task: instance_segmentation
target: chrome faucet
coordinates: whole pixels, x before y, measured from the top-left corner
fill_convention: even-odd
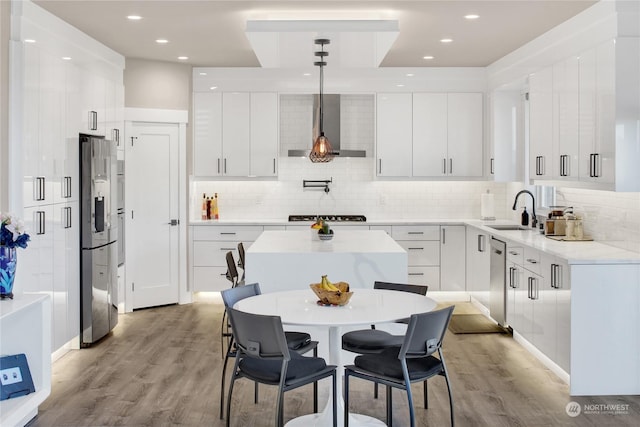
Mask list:
[[[535,211],[535,200],[534,196],[530,191],[526,190],[521,190],[516,194],[513,205],[512,210],[516,210],[517,206],[517,202],[518,198],[521,194],[525,193],[530,195],[532,199],[532,204],[533,208],[532,213],[532,227],[535,228],[537,224],[537,219]]]

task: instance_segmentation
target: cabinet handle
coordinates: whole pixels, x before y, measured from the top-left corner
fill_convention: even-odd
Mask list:
[[[116,128],[112,129],[112,139],[115,143],[116,141],[116,146],[119,147],[120,145],[119,129],[114,129]]]
[[[237,248],[228,248],[222,247],[221,246],[220,251],[232,251],[236,249]]]
[[[539,298],[539,282],[537,278],[532,278],[532,299],[534,300],[538,300]]]
[[[480,234],[476,237],[478,237],[478,242],[477,240],[478,246],[478,252],[485,252],[486,248],[485,242],[486,243],[485,235]]]
[[[516,251],[509,251],[510,256],[511,255],[515,255],[513,256],[518,255],[520,254]]]
[[[44,235],[46,231],[45,224],[45,212],[43,211],[36,211],[38,228],[36,234],[39,235]]]
[[[223,173],[226,174],[227,172],[227,160],[225,157],[223,160]]]
[[[71,193],[71,183],[72,178],[70,176],[66,176],[64,177],[63,194],[63,198],[70,198],[72,194]]]
[[[449,173],[451,174],[453,173],[452,166],[452,158],[450,158],[449,161]]]
[[[598,153],[594,153],[594,177],[600,177],[601,175],[601,171],[599,155]]]
[[[538,261],[534,259],[529,259],[531,258],[527,259],[526,260],[526,261],[532,264],[537,264]]]
[[[46,181],[45,177],[37,177],[36,179],[36,183],[35,200],[37,201],[41,201],[45,200],[46,196],[45,189],[45,185]]]
[[[273,172],[275,175],[276,171],[276,160],[274,157],[273,162]]]
[[[540,175],[540,156],[536,156],[535,174],[538,175]]]
[[[237,233],[235,232],[220,232],[221,235],[234,235]]]
[[[97,112],[95,111],[89,111],[89,129],[92,130],[97,130]]]
[[[378,174],[382,174],[382,159],[378,159]]]
[[[443,245],[446,244],[446,229],[444,228],[442,228],[442,243]]]
[[[494,171],[494,158],[491,158],[490,161],[490,173],[492,176],[495,172]]]
[[[443,174],[446,174],[446,158],[443,158]]]
[[[514,288],[514,275],[513,273],[514,269],[513,267],[509,267],[509,286],[510,288]]]
[[[560,176],[566,176],[564,172],[564,155],[560,155]]]
[[[409,276],[422,276],[425,274],[423,273],[408,273]]]
[[[421,231],[420,231],[410,231],[406,233],[409,235],[421,235],[425,233]]]
[[[218,158],[217,161],[217,172],[219,175],[221,171],[220,168],[220,158]]]
[[[71,207],[65,207],[64,210],[65,223],[64,228],[67,229],[71,228],[72,226],[71,211]]]
[[[528,277],[527,279],[528,285],[528,298],[531,299],[532,299],[532,277]]]

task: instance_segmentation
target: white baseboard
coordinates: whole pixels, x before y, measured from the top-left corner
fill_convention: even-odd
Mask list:
[[[515,331],[513,331],[513,336],[514,340],[524,347],[526,350],[539,360],[550,370],[564,382],[567,384],[570,384],[570,375],[528,341],[521,335]]]

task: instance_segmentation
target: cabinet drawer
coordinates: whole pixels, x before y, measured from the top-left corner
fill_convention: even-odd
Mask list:
[[[207,240],[230,241],[238,242],[255,241],[262,232],[263,230],[263,226],[198,226],[193,228],[193,240]]]
[[[525,246],[523,257],[524,257],[523,266],[528,270],[538,275],[542,274],[541,273],[540,260],[540,252],[534,249],[529,248]]]
[[[237,242],[202,241],[193,241],[193,266],[215,266],[226,267],[226,260],[225,256],[228,251],[232,251],[235,260],[237,261],[239,257],[237,250]],[[244,243],[245,251],[249,248],[248,243]]]
[[[397,241],[408,240],[440,240],[440,226],[394,226],[391,227],[391,237]]]
[[[440,245],[439,241],[398,241],[397,243],[407,251],[408,255],[408,266],[440,266]]]
[[[221,291],[231,287],[231,282],[226,277],[226,267],[193,267],[193,278],[192,289],[194,292],[209,291]]]
[[[410,266],[408,269],[408,283],[418,285],[426,285],[429,287],[429,291],[438,291],[440,287],[439,285],[440,281],[440,270],[438,266]]]
[[[523,251],[524,253],[523,247],[515,246],[508,246],[507,251],[507,260],[521,266],[523,265]]]

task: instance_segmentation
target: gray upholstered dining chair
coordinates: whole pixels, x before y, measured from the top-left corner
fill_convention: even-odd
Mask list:
[[[283,401],[285,392],[330,377],[332,381],[333,427],[337,426],[337,393],[336,366],[327,364],[323,358],[315,357],[305,357],[294,351],[290,351],[286,339],[281,320],[279,316],[267,316],[243,312],[231,308],[227,308],[237,348],[234,370],[232,375],[227,398],[227,413],[226,426],[230,426],[232,396],[235,383],[239,378],[246,378],[264,384],[278,386],[275,422],[275,426],[283,426]],[[317,408],[317,395],[314,390],[314,408]]]
[[[242,242],[239,242],[237,246],[239,258],[238,263],[238,267],[242,268],[243,272],[240,280],[243,281],[245,280],[246,265],[245,256],[245,250],[244,246]]]
[[[257,282],[252,284],[240,285],[233,288],[222,291],[221,294],[225,308],[231,308],[239,301],[243,299],[261,294],[260,286]],[[317,341],[312,341],[310,334],[302,332],[290,331],[286,331],[285,336],[287,343],[289,349],[301,354],[305,354],[313,349],[313,356],[317,358]],[[230,357],[236,357],[237,349],[235,345],[232,330],[231,333],[230,342],[225,355],[221,377],[220,398],[220,419],[223,419],[223,413],[224,393],[227,365]],[[317,383],[314,383],[314,412],[317,412]],[[254,394],[254,402],[257,403],[258,399],[258,383],[256,383]]]
[[[226,277],[231,283],[231,288],[234,288],[240,284],[244,284],[244,282],[239,280],[239,277],[232,251],[228,251],[226,254],[226,260],[227,268]],[[227,349],[229,347],[230,343],[231,334],[230,330],[230,326],[226,317],[226,312],[224,312],[222,317],[220,337],[221,349],[221,356],[225,357],[224,356],[224,343],[226,338]]]
[[[401,347],[390,347],[377,354],[365,354],[356,357],[353,365],[345,366],[345,384],[344,388],[345,410],[344,426],[349,427],[349,391],[350,377],[356,377],[386,386],[387,425],[392,427],[392,389],[397,388],[405,390],[407,394],[411,427],[415,427],[415,417],[411,384],[415,382],[424,382],[437,374],[445,377],[449,396],[450,416],[451,426],[454,427],[454,415],[453,400],[450,381],[442,350],[442,344],[454,307],[450,306],[441,310],[412,315]],[[438,357],[433,356],[436,352]]]
[[[342,349],[348,351],[360,354],[374,354],[379,353],[389,347],[397,347],[401,346],[404,340],[404,335],[394,335],[385,331],[375,329],[375,325],[371,325],[370,329],[357,330],[346,333],[342,336]],[[374,284],[374,289],[379,289],[390,290],[413,293],[420,295],[425,296],[429,286],[423,285],[404,284],[376,281]],[[424,405],[427,409],[427,385],[425,381],[424,386]],[[376,382],[374,385],[374,398],[378,398],[378,386]],[[408,319],[404,319],[397,322],[408,323]]]

